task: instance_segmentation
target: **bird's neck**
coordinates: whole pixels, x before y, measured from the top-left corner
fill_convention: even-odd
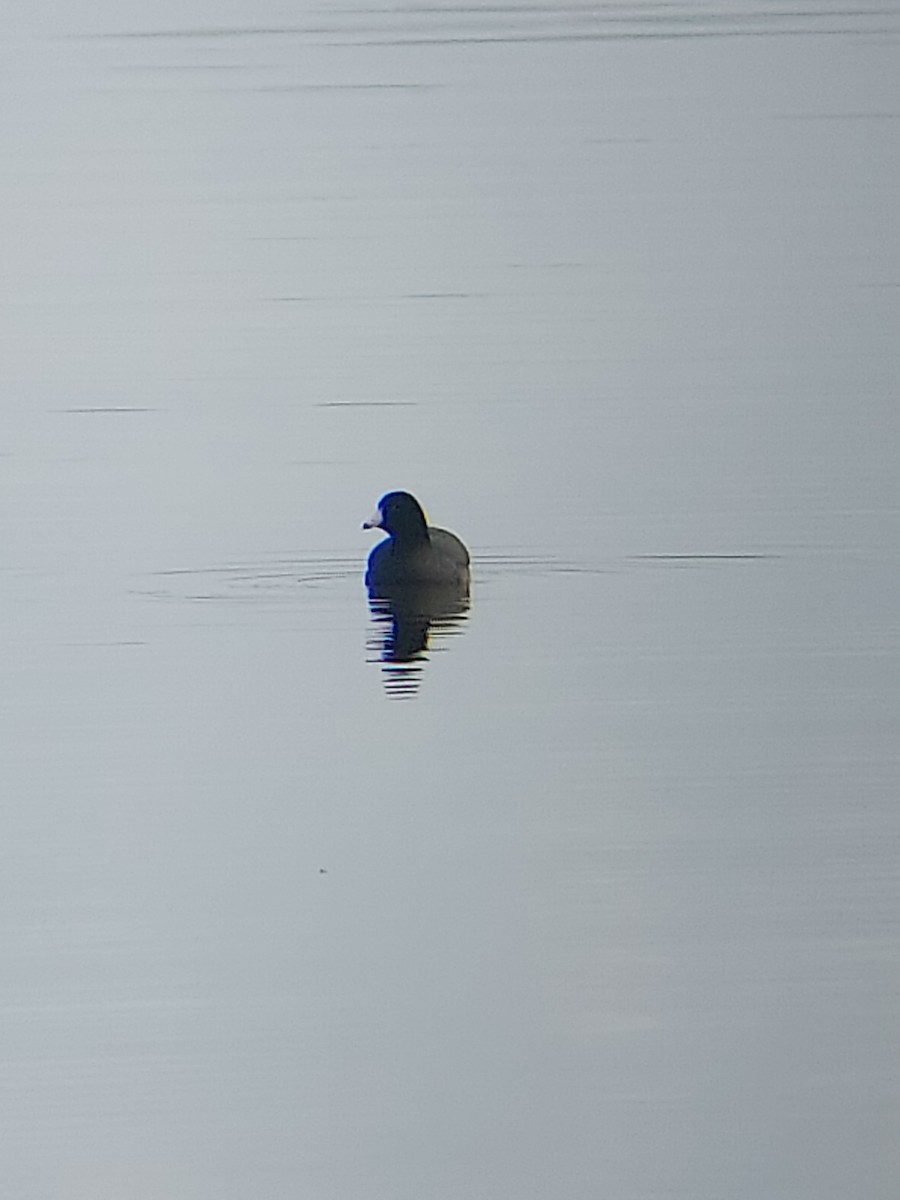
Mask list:
[[[396,544],[401,547],[412,548],[428,544],[430,539],[427,525],[424,520],[419,524],[413,524],[406,526],[401,531],[395,531],[392,535]]]

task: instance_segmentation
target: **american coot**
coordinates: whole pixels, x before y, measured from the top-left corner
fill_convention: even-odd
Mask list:
[[[365,582],[371,594],[382,596],[402,594],[404,590],[437,589],[455,592],[460,595],[468,595],[470,575],[468,551],[459,538],[444,529],[428,526],[423,510],[414,497],[407,492],[398,491],[385,494],[379,502],[377,511],[362,527],[383,529],[389,536],[370,552]]]

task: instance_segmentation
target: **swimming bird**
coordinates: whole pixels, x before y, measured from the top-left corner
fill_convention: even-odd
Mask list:
[[[461,540],[453,533],[427,524],[425,515],[418,501],[408,492],[394,491],[386,494],[380,499],[376,512],[362,527],[383,529],[389,536],[370,552],[365,581],[370,593],[377,596],[390,596],[421,589],[435,589],[451,591],[459,595],[468,595],[470,577],[469,554]]]

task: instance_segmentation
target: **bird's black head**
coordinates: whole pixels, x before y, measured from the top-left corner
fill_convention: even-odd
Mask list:
[[[376,513],[364,524],[363,528],[380,528],[399,541],[411,543],[428,539],[428,531],[425,515],[417,500],[409,492],[395,491],[386,494],[380,499]]]

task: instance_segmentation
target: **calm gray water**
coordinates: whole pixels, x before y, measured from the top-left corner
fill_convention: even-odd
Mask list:
[[[848,1200],[895,1200],[898,1174],[900,915],[897,328],[900,314],[900,9],[897,4],[439,5],[68,2],[9,6],[0,43],[3,374],[0,462],[3,799],[0,838],[0,1179],[15,1200]],[[424,658],[384,664],[387,625],[367,605],[361,574],[375,535],[359,529],[380,494],[404,486],[470,545],[475,561],[472,607],[435,626]]]

